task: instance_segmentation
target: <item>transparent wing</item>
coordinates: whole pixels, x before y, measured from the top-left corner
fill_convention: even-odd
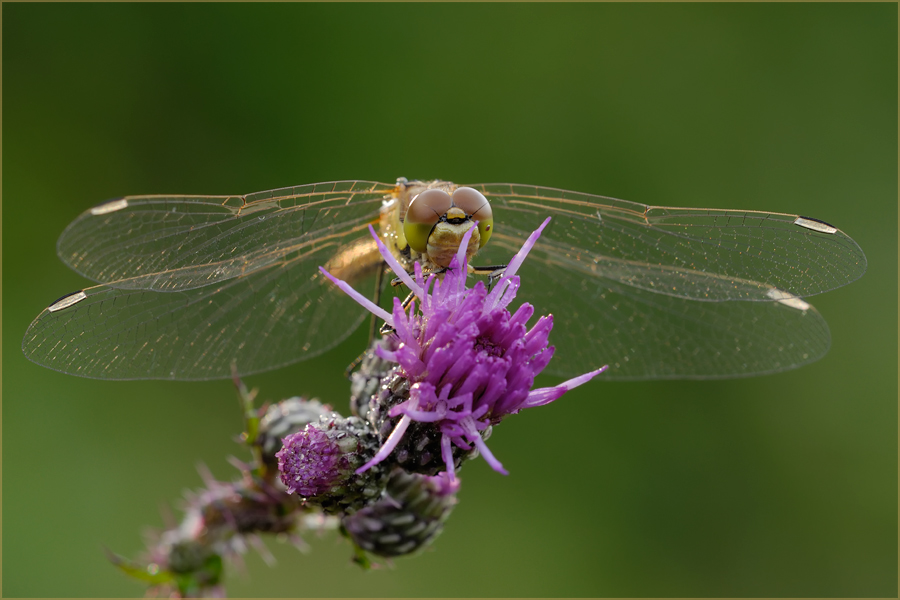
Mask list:
[[[31,324],[22,345],[28,358],[54,369],[90,377],[196,379],[228,377],[233,360],[241,374],[267,370],[313,356],[336,344],[358,325],[362,310],[319,277],[316,267],[323,265],[340,278],[357,282],[379,265],[373,242],[364,236],[366,225],[376,220],[383,198],[395,188],[390,184],[352,181],[308,185],[239,197],[128,197],[93,208],[74,221],[60,239],[59,253],[70,266],[88,277],[110,284],[84,290],[52,305]],[[816,359],[827,351],[830,335],[818,312],[798,298],[849,283],[865,271],[865,258],[852,239],[824,223],[795,216],[752,212],[656,208],[602,197],[527,186],[492,184],[478,186],[494,203],[497,228],[484,261],[504,263],[547,215],[555,218],[524,267],[522,297],[557,318],[552,340],[557,346],[556,373],[575,374],[609,361],[613,366],[608,378],[632,379],[741,376],[787,369]],[[765,302],[726,302],[722,300],[769,300]]]
[[[102,285],[65,297],[41,313],[28,328],[22,346],[27,358],[55,370],[91,378],[200,380],[229,377],[232,363],[242,375],[273,369],[319,354],[338,343],[357,327],[365,315],[358,305],[319,274],[318,264],[339,273],[348,269],[361,276],[360,262],[375,250],[374,242],[361,238],[351,242],[344,235],[243,275],[207,286],[167,292]]]
[[[344,239],[349,231],[357,231],[376,219],[383,198],[394,189],[395,185],[364,181],[342,181],[305,185],[240,196],[131,196],[108,202],[86,211],[68,226],[59,239],[57,248],[60,258],[73,269],[89,279],[117,287],[166,291],[186,290],[221,282],[281,262],[292,253],[305,252],[336,239]]]
[[[493,202],[495,232],[478,261],[502,265],[547,215],[554,218],[520,271],[522,286],[519,297],[535,305],[540,313],[552,313],[556,319],[551,339],[558,352],[548,371],[570,376],[609,362],[608,379],[710,378],[744,376],[786,370],[816,360],[827,351],[830,341],[828,329],[818,312],[798,297],[819,293],[850,283],[865,272],[865,258],[855,241],[821,221],[790,215],[744,211],[650,207],[637,203],[546,188],[505,184],[474,184]]]
[[[125,379],[151,378],[190,380],[230,377],[233,361],[241,375],[273,369],[320,353],[338,343],[357,327],[364,314],[360,307],[318,274],[319,265],[368,292],[374,287],[362,280],[379,268],[380,258],[366,226],[377,221],[383,199],[395,186],[371,182],[349,181],[307,185],[238,197],[195,197],[135,196],[109,202],[82,214],[65,231],[58,244],[59,254],[75,271],[107,284],[87,289],[56,302],[38,316],[26,332],[22,348],[29,359],[56,370],[94,378]]]

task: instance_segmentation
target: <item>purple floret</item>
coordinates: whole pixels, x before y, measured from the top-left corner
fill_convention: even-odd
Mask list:
[[[341,473],[349,468],[347,457],[338,444],[329,438],[325,432],[315,428],[307,427],[306,429],[288,436],[284,439],[282,448],[277,454],[281,479],[288,489],[288,493],[295,493],[302,497],[312,497],[327,493],[333,485],[341,479]]]
[[[472,288],[466,288],[467,264],[465,253],[473,228],[463,238],[458,252],[444,274],[425,277],[419,264],[414,265],[414,278],[405,272],[371,228],[372,233],[385,260],[417,297],[407,312],[396,298],[390,315],[356,293],[350,294],[372,312],[382,317],[394,330],[399,343],[395,351],[376,348],[379,357],[398,364],[404,377],[409,381],[409,399],[391,408],[389,416],[401,418],[376,455],[356,472],[362,472],[386,459],[401,440],[412,421],[435,424],[440,431],[442,456],[450,478],[454,472],[453,445],[466,450],[476,447],[491,467],[503,474],[507,473],[485,444],[481,432],[522,409],[546,404],[603,371],[604,367],[551,388],[532,389],[535,377],[547,366],[555,349],[547,343],[553,323],[552,316],[542,316],[529,330],[526,324],[535,312],[531,304],[523,303],[512,315],[506,308],[514,299],[520,283],[516,273],[550,219],[547,219],[528,239],[511,261],[491,292],[480,281]],[[346,291],[349,286],[322,270],[324,274]]]

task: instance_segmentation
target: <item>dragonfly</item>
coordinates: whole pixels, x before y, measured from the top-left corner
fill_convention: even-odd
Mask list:
[[[555,318],[550,340],[556,351],[546,373],[570,377],[609,363],[604,380],[713,379],[776,373],[811,363],[827,353],[831,337],[825,320],[805,298],[846,285],[864,274],[867,260],[857,242],[834,226],[811,217],[754,211],[653,206],[596,195],[528,185],[408,181],[402,177],[394,183],[343,181],[310,184],[237,196],[127,196],[86,210],[65,229],[57,244],[58,255],[70,268],[99,284],[65,296],[42,311],[27,329],[22,347],[29,360],[55,370],[88,378],[206,380],[264,372],[316,356],[338,344],[362,323],[365,311],[321,275],[319,266],[365,291],[384,266],[368,229],[375,224],[383,240],[398,249],[398,227],[411,200],[424,190],[472,188],[489,200],[493,214],[492,234],[475,258],[482,263],[504,265],[548,216],[551,221],[518,273],[522,283],[517,297]]]

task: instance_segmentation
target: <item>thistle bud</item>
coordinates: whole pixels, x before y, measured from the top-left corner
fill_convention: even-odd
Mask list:
[[[381,500],[343,519],[342,523],[346,532],[356,544],[365,550],[379,556],[392,557],[410,554],[424,548],[438,536],[457,501],[456,494],[459,488],[459,479],[452,479],[445,472],[434,477],[408,473],[400,469],[394,469]]]
[[[392,336],[386,336],[373,342],[362,357],[359,369],[351,374],[351,395],[350,402],[351,414],[366,419],[372,403],[377,401],[378,395],[382,388],[382,380],[395,367],[394,363],[379,356],[379,349],[391,352],[397,350],[397,340]]]

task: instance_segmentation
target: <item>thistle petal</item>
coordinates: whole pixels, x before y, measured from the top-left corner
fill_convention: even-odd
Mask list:
[[[360,474],[387,459],[396,450],[399,454],[395,460],[406,469],[415,468],[415,462],[428,466],[419,473],[434,474],[434,458],[440,456],[451,479],[460,459],[460,452],[471,452],[475,447],[495,471],[507,473],[488,448],[483,437],[489,435],[491,425],[520,410],[547,404],[602,372],[605,367],[550,388],[531,390],[535,377],[550,363],[554,350],[548,340],[553,324],[552,315],[543,316],[529,329],[526,325],[536,311],[527,301],[512,314],[507,310],[521,286],[517,272],[550,220],[546,220],[532,233],[505,269],[495,287],[489,292],[482,281],[467,289],[468,267],[465,253],[475,228],[468,229],[447,269],[426,276],[417,262],[412,276],[405,272],[375,236],[385,260],[419,299],[406,310],[395,298],[392,315],[356,300],[380,317],[393,319],[392,351],[376,349],[376,356],[400,365],[382,384],[386,392],[372,396],[368,417],[382,437],[382,445],[373,458],[356,471]],[[349,286],[328,276],[346,291]],[[411,441],[402,441],[409,431]]]

